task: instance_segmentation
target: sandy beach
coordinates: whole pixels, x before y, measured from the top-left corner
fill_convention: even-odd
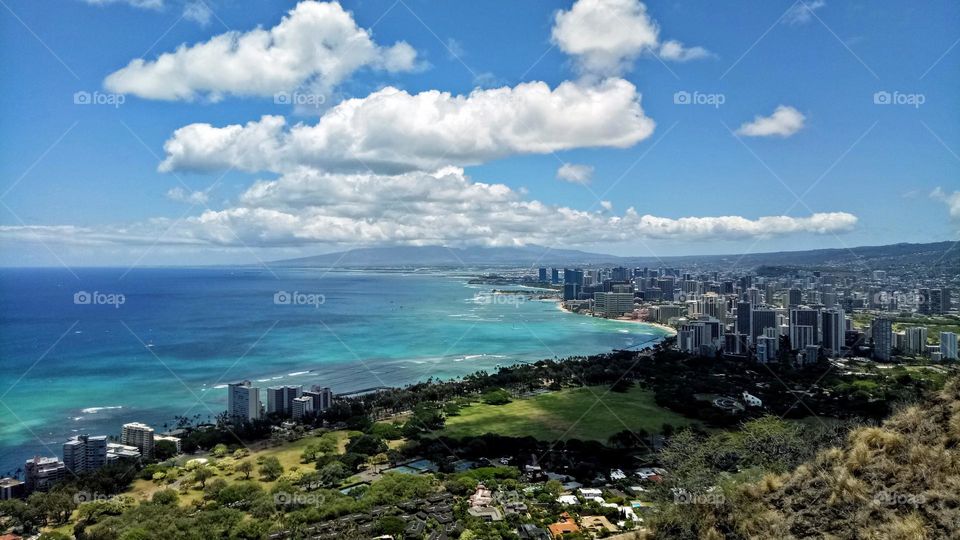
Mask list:
[[[620,318],[606,319],[607,320],[639,324],[642,324],[658,328],[670,334],[668,335],[677,335],[677,330],[669,326],[663,325],[663,324],[625,317]],[[572,314],[579,315],[579,313],[576,313],[566,308],[565,307],[562,301],[557,301],[557,307],[562,311]]]

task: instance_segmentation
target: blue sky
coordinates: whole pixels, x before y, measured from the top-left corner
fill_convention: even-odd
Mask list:
[[[276,27],[298,3],[226,0],[63,0],[58,3],[5,0],[0,14],[3,75],[0,220],[3,264],[150,264],[247,262],[333,251],[356,245],[536,243],[628,255],[752,252],[957,239],[960,226],[960,23],[960,4],[944,2],[745,1],[722,6],[706,1],[581,0],[575,2],[512,2],[344,1],[347,31],[355,23],[367,55],[333,75],[307,65],[294,83],[253,61],[254,74],[225,82],[247,66],[238,58],[230,71],[212,58],[179,57],[172,71],[124,68],[141,57],[149,68],[159,56],[224,35]],[[207,152],[228,126],[260,121],[263,114],[284,117],[284,127],[251,147],[242,141]],[[594,22],[625,9],[633,32],[601,31]],[[393,133],[382,108],[362,117],[362,106],[377,102],[411,124]],[[277,103],[276,95],[323,96],[320,109]],[[324,116],[334,128],[310,130],[297,145],[286,138],[298,122],[311,129]],[[332,31],[319,9],[304,27],[310,37]],[[551,95],[548,104],[524,84],[539,81]],[[572,181],[557,178],[565,162],[581,173]],[[191,124],[210,124],[204,133],[174,135]],[[257,149],[277,142],[276,158],[259,157]],[[433,90],[453,95],[436,101],[414,97]],[[354,46],[333,52],[338,62],[358,54]],[[501,118],[495,113],[502,99],[517,105]],[[365,151],[363,160],[337,147],[342,143]],[[77,91],[105,103],[75,104]],[[572,114],[588,102],[597,114]],[[428,118],[439,111],[451,114],[442,121]],[[636,29],[654,29],[645,42]],[[191,93],[170,98],[174,86]],[[635,99],[614,104],[623,91]]]

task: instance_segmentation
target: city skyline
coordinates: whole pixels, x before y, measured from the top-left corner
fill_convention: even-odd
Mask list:
[[[945,2],[921,11],[896,2],[853,4],[813,1],[761,3],[731,13],[702,2],[642,3],[630,0],[580,0],[559,5],[504,5],[502,10],[465,4],[288,2],[256,6],[210,2],[75,0],[53,13],[23,1],[10,2],[4,24],[3,58],[14,76],[5,81],[2,220],[3,265],[36,265],[249,263],[382,245],[504,246],[534,244],[637,256],[748,253],[957,239],[960,216],[958,107],[949,92],[960,83],[955,34],[958,6]]]

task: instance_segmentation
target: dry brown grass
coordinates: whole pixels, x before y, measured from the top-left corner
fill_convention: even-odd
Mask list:
[[[960,538],[960,380],[954,379],[946,388],[923,403],[904,407],[878,427],[863,427],[852,431],[843,447],[824,450],[809,462],[784,475],[766,475],[756,482],[740,487],[738,498],[724,508],[702,538],[720,538],[712,535],[717,531],[727,531],[726,538],[918,540],[925,539]]]

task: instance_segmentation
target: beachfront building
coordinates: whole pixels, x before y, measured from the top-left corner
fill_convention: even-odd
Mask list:
[[[619,317],[633,311],[634,299],[634,294],[631,292],[594,292],[594,313],[606,317]]]
[[[6,477],[4,478],[0,478],[0,501],[23,497],[25,494],[25,482],[15,478]]]
[[[121,444],[137,448],[141,456],[148,458],[152,457],[155,442],[154,429],[143,423],[134,422],[122,425],[121,438]]]
[[[63,462],[67,469],[75,474],[96,470],[104,466],[107,462],[107,439],[106,435],[90,436],[85,434],[76,436],[63,444]]]
[[[267,414],[277,414],[283,416],[290,416],[292,413],[293,400],[302,396],[303,390],[303,385],[288,385],[284,386],[271,387],[267,389]]]
[[[291,415],[294,420],[298,420],[301,419],[314,411],[313,404],[313,399],[309,396],[301,396],[293,399],[291,410]]]
[[[649,317],[655,322],[662,324],[669,324],[670,320],[681,317],[685,312],[685,307],[683,306],[671,304],[659,305],[652,306],[648,309]]]
[[[26,461],[24,469],[25,471],[25,490],[28,494],[34,491],[47,491],[55,484],[65,478],[67,474],[67,470],[65,464],[58,459],[53,457],[42,457],[38,456]]]
[[[259,388],[252,386],[249,380],[236,383],[232,383],[228,385],[228,402],[227,413],[230,418],[243,422],[247,422],[261,418],[261,406]]]
[[[162,441],[167,441],[173,443],[175,447],[176,453],[179,454],[182,452],[181,439],[177,437],[173,436],[163,435],[155,435],[154,438],[154,445],[155,445]]]
[[[106,463],[111,464],[123,461],[134,462],[141,458],[141,451],[135,446],[113,443],[107,443],[106,454]]]
[[[309,397],[313,400],[313,411],[324,411],[330,408],[333,403],[333,391],[328,387],[321,387],[317,385],[313,385],[309,391],[304,391],[302,395]]]

